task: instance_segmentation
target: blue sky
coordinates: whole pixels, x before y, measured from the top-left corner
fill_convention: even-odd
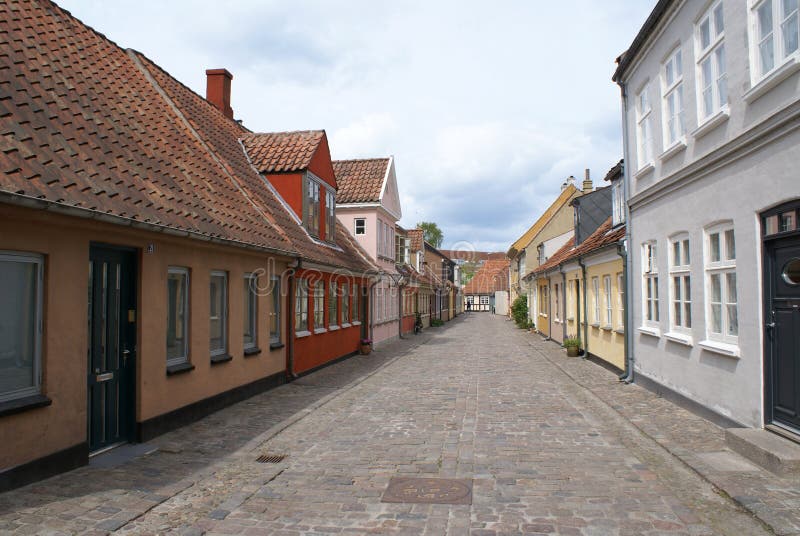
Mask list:
[[[615,58],[629,45],[656,1],[622,0],[546,2],[539,0],[461,1],[327,1],[323,0],[239,1],[62,0],[57,3],[123,47],[138,49],[199,94],[205,94],[205,69],[224,67],[233,73],[232,101],[235,117],[254,131],[326,129],[334,159],[394,156],[403,207],[403,225],[412,226],[419,221],[436,221],[445,233],[444,248],[466,241],[478,249],[505,250],[553,200],[567,175],[581,179],[585,168],[590,168],[596,185],[622,154],[619,90],[611,80]]]

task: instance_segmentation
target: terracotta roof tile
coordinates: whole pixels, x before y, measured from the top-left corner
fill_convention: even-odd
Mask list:
[[[416,228],[407,231],[407,234],[410,239],[410,249],[413,251],[419,251],[423,250],[424,246],[424,230]]]
[[[509,287],[508,277],[510,264],[508,259],[502,260],[487,260],[484,264],[466,285],[464,291],[464,295],[489,294],[498,291],[507,291]]]
[[[309,131],[279,132],[273,133],[252,133],[244,135],[242,140],[249,156],[260,173],[276,173],[300,171],[307,169],[324,135],[324,130],[311,130]]]
[[[612,228],[612,221],[610,217],[601,226],[577,247],[574,246],[574,238],[572,238],[546,262],[527,275],[539,275],[548,272],[562,263],[591,253],[599,249],[618,242],[624,239],[625,235],[625,226],[621,226],[616,228]]]
[[[337,204],[379,202],[384,180],[388,171],[390,158],[346,160],[333,161],[334,170],[338,187],[336,198]]]

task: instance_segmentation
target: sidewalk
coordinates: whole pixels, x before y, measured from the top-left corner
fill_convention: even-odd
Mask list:
[[[568,358],[556,343],[543,341],[539,335],[520,333],[535,354],[551,362],[579,385],[589,391],[648,437],[652,439],[713,485],[767,525],[778,535],[800,535],[800,480],[789,478],[783,478],[757,466],[745,458],[726,447],[724,429],[634,384],[628,385],[619,382],[616,376],[595,363],[579,358]]]

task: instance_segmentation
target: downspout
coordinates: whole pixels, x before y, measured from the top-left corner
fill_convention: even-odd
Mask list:
[[[624,355],[625,369],[622,375],[619,376],[619,380],[627,382],[632,381],[633,377],[632,360],[630,355],[630,351],[628,335],[629,330],[628,311],[628,304],[625,302],[625,313],[623,318],[624,342]],[[628,272],[627,263],[628,254],[624,243],[617,245],[617,253],[623,260],[623,269],[622,273],[623,279],[622,284],[627,289]],[[625,300],[627,303],[627,291],[626,289]]]
[[[586,266],[582,257],[578,256],[578,263],[582,270],[583,290],[583,295],[582,297],[585,317],[584,320],[584,339],[583,337],[584,350],[583,359],[588,358],[589,354],[588,329],[588,312],[587,289],[587,285]]]
[[[628,152],[629,148],[629,132],[627,119],[628,111],[628,98],[626,85],[620,79],[618,83],[621,90],[622,112],[623,155],[622,170],[624,210],[626,230],[625,237],[626,254],[624,258],[623,278],[626,290],[625,295],[625,314],[624,325],[625,333],[624,337],[625,349],[626,375],[620,380],[631,384],[634,380],[634,366],[635,362],[633,346],[633,336],[629,328],[633,323],[633,308],[629,306],[632,302],[632,282],[629,276],[632,272],[632,257],[626,253],[632,242],[632,226],[630,208],[628,202],[630,195],[630,178],[627,168],[630,161]]]
[[[399,315],[398,322],[398,336],[401,340],[404,338],[402,329],[403,323],[403,291],[404,285],[400,285],[398,282],[398,315]]]
[[[294,371],[294,351],[295,347],[294,340],[294,321],[295,313],[294,309],[295,299],[294,300],[296,273],[301,265],[301,258],[294,262],[289,264],[288,279],[287,306],[288,315],[286,319],[287,345],[286,353],[287,357],[286,369],[287,380],[290,381],[297,379],[297,375]]]
[[[547,299],[548,301],[547,305],[548,315],[548,335],[547,340],[552,340],[552,321],[553,317],[552,304],[553,300],[552,295],[552,288],[549,275],[546,275],[547,279],[547,285],[548,293]]]
[[[562,346],[564,341],[565,341],[567,337],[567,309],[566,296],[567,298],[566,287],[567,280],[566,277],[566,273],[563,268],[563,264],[559,264],[559,270],[562,275],[562,297],[561,301],[564,313],[562,316]]]

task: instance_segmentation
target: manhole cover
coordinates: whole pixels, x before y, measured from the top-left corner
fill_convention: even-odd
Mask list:
[[[451,504],[463,505],[472,503],[472,480],[466,479],[411,478],[396,477],[391,479],[389,484],[382,498],[382,502],[391,503]]]

